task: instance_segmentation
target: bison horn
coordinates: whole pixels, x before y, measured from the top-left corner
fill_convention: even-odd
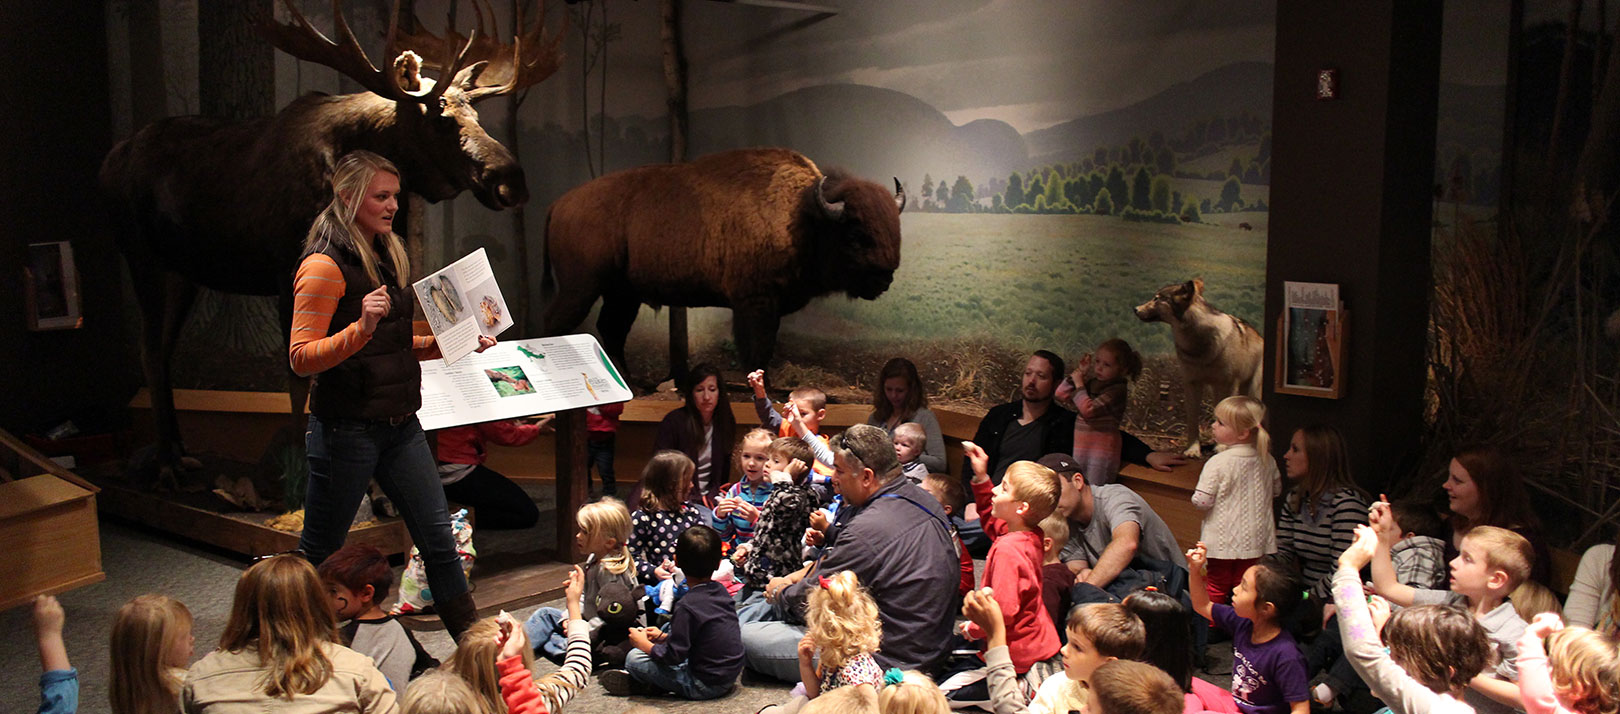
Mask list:
[[[823,176],[817,186],[816,191],[816,198],[821,211],[831,220],[842,220],[844,214],[845,206],[843,201],[832,203],[828,202],[825,197],[825,187],[826,177]]]
[[[907,198],[903,186],[898,178],[894,177],[893,179],[896,187],[895,200],[897,207],[897,212],[902,213],[906,206]]]

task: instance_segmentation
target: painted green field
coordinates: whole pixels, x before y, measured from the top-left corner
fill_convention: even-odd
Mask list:
[[[1068,355],[1076,355],[1117,334],[1148,354],[1171,351],[1167,327],[1139,322],[1131,311],[1162,285],[1201,276],[1206,284],[1206,297],[1218,307],[1257,323],[1263,307],[1265,244],[1264,225],[1253,231],[1218,225],[1170,225],[1126,222],[1117,218],[1082,215],[992,215],[918,214],[905,216],[902,266],[891,289],[876,302],[826,298],[785,321],[784,333],[841,341],[875,339],[905,341],[972,337],[1020,347],[1045,345]],[[1265,214],[1231,214],[1221,218],[1250,222]]]

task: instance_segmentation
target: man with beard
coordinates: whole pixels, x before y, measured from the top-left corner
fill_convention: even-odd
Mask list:
[[[1053,397],[1058,383],[1066,373],[1063,359],[1048,350],[1036,350],[1027,362],[1021,379],[1020,398],[993,408],[982,418],[972,441],[984,449],[989,459],[991,481],[999,485],[1007,466],[1019,460],[1035,461],[1047,453],[1068,453],[1072,451],[1075,414],[1054,404]],[[990,546],[977,520],[965,520],[958,514],[951,517],[961,540],[975,557],[983,557]],[[962,474],[964,492],[971,493],[972,467],[964,455]]]

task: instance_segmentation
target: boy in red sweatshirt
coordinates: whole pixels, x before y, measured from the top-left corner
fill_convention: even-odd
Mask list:
[[[1062,670],[1059,636],[1042,599],[1043,535],[1037,524],[1054,511],[1062,486],[1055,472],[1034,462],[1020,461],[1009,466],[1000,485],[993,486],[988,474],[988,457],[984,450],[971,442],[963,442],[964,452],[975,469],[972,485],[984,532],[993,539],[983,577],[983,586],[991,589],[1003,613],[1015,670],[1032,692],[1049,675]],[[964,632],[969,639],[985,639],[986,633],[970,623]]]

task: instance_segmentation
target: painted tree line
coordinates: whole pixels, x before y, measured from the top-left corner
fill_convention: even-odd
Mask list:
[[[1173,223],[1198,223],[1204,214],[1248,210],[1268,210],[1263,198],[1244,199],[1243,186],[1270,185],[1271,134],[1268,127],[1246,113],[1228,120],[1215,118],[1196,121],[1183,137],[1170,141],[1158,130],[1146,140],[1136,136],[1118,147],[1099,146],[1080,160],[1047,164],[1011,174],[1006,178],[992,177],[976,185],[964,175],[937,181],[927,173],[921,184],[921,211],[956,213],[1084,214],[1115,215],[1130,220]],[[1228,168],[1205,173],[1187,168],[1185,164],[1234,147],[1258,146],[1254,155],[1245,161],[1242,153],[1234,152]],[[1221,181],[1219,196],[1192,200],[1175,187],[1173,179]]]

